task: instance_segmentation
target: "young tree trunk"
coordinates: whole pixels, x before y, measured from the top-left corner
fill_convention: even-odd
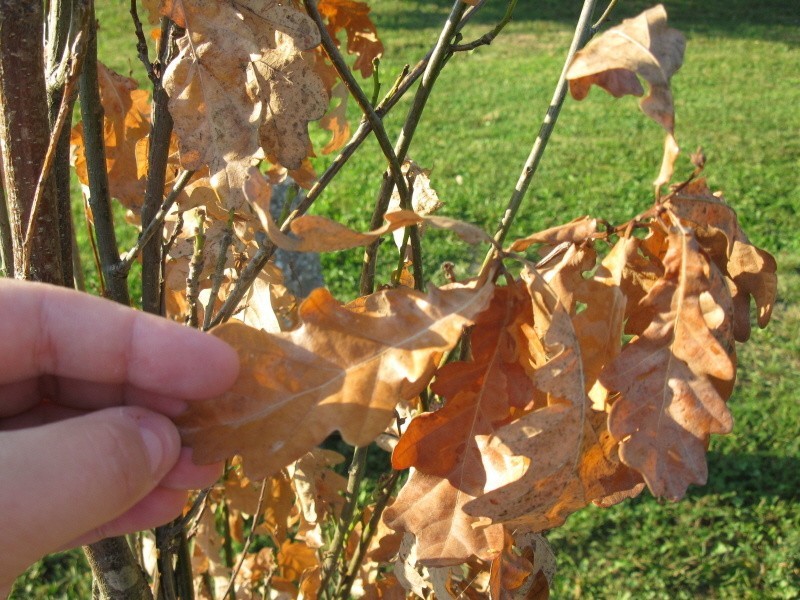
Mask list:
[[[0,144],[2,155],[7,208],[11,231],[14,272],[16,277],[64,285],[59,237],[59,219],[55,186],[51,176],[45,181],[28,243],[25,238],[34,202],[35,193],[49,143],[50,133],[43,66],[43,23],[41,2],[26,0],[0,0],[0,113]]]

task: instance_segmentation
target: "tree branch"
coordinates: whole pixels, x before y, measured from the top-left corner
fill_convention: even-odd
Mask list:
[[[99,256],[105,281],[106,292],[111,299],[125,305],[130,305],[127,279],[116,272],[117,265],[120,259],[110,202],[103,133],[103,124],[104,114],[99,94],[97,67],[97,51],[96,24],[92,5],[88,26],[87,48],[82,72],[79,83],[79,93],[89,185],[89,202],[92,212]]]
[[[566,79],[566,73],[575,54],[588,40],[591,36],[591,19],[597,0],[585,0],[565,62],[551,101],[529,155],[524,165],[503,217],[494,238],[498,246],[501,246],[507,234],[520,207],[526,192],[536,172],[561,110],[568,87]],[[487,256],[480,271],[487,269],[497,251],[494,247]]]

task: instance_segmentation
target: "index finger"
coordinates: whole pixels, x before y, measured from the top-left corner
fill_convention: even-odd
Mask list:
[[[50,375],[97,383],[122,384],[167,396],[189,399],[203,398],[223,393],[231,386],[238,373],[238,357],[232,348],[217,338],[177,324],[166,319],[140,312],[109,301],[64,288],[43,284],[4,279],[0,283],[0,362],[4,367],[0,373],[0,385],[44,375]]]

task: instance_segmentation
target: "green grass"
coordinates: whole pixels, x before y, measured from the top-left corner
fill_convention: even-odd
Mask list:
[[[691,488],[684,502],[664,503],[647,495],[606,510],[590,508],[572,516],[563,527],[548,534],[559,561],[555,598],[800,598],[800,410],[797,399],[800,379],[800,237],[797,224],[800,205],[800,10],[787,1],[675,1],[666,3],[671,25],[687,33],[686,62],[674,78],[678,140],[687,152],[702,144],[708,157],[706,175],[712,188],[723,190],[753,241],[777,255],[779,266],[779,297],[770,326],[741,348],[738,384],[730,403],[736,422],[734,434],[711,439],[708,486]],[[454,57],[440,78],[411,149],[411,157],[433,171],[432,182],[446,204],[442,213],[495,229],[545,112],[569,42],[579,3],[553,0],[521,3],[514,21],[492,46]],[[511,235],[518,237],[586,213],[621,223],[649,205],[661,155],[662,131],[638,110],[636,98],[614,99],[595,89],[583,103],[567,99],[554,135]],[[429,47],[450,5],[442,1],[375,0],[375,17],[388,51],[380,66],[385,89],[406,62],[415,62]],[[366,226],[385,162],[371,140],[313,208],[358,228]],[[102,58],[114,68],[143,78],[134,57],[125,3],[99,0]],[[441,282],[439,267],[444,260],[454,261],[461,276],[473,275],[484,250],[466,248],[444,234],[426,233],[425,268],[433,282]],[[360,252],[344,252],[323,257],[329,284],[343,300],[355,296]],[[66,597],[82,597],[77,588],[64,588],[79,559],[72,556],[60,572],[41,563],[30,572],[15,597],[32,597],[35,582],[48,579]],[[491,0],[487,14],[464,33],[467,40],[487,30],[504,11],[504,3]],[[396,134],[408,101],[403,101],[386,121],[390,135]],[[622,2],[614,19],[635,14],[647,5],[638,1]],[[387,251],[382,261],[384,277],[395,258]],[[686,157],[679,162],[678,174],[691,171]],[[332,157],[318,159],[320,172]],[[359,117],[351,102],[353,122]]]

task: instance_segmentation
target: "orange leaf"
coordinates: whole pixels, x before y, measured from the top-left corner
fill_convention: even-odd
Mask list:
[[[643,89],[636,75],[642,76],[650,85],[650,92],[640,103],[641,110],[667,130],[667,135],[661,171],[655,183],[656,187],[668,182],[672,176],[673,166],[679,150],[674,138],[674,104],[670,88],[670,79],[682,64],[686,40],[679,31],[667,27],[667,15],[663,5],[659,4],[607,31],[592,40],[576,54],[567,72],[571,95],[578,100],[585,98],[592,84],[600,86],[616,97],[629,94],[643,96]]]
[[[337,428],[352,445],[365,445],[379,435],[390,422],[396,402],[414,397],[428,384],[440,356],[457,342],[462,330],[489,300],[494,286],[475,283],[431,290],[427,295],[403,288],[379,292],[366,298],[361,311],[357,314],[338,304],[326,289],[315,289],[299,308],[300,327],[288,333],[270,334],[235,323],[224,324],[212,332],[238,349],[242,366],[239,378],[232,390],[220,397],[194,403],[177,421],[185,443],[194,448],[194,458],[200,463],[212,462],[234,454],[243,454],[250,477],[261,477],[274,472],[303,455]]]
[[[713,333],[730,322],[732,309],[731,299],[724,294],[710,295],[710,265],[701,253],[693,236],[686,231],[673,230],[669,235],[669,247],[664,258],[665,273],[640,304],[641,309],[652,313],[652,319],[640,337],[633,340],[601,375],[600,380],[608,389],[620,392],[620,397],[614,402],[609,418],[609,430],[620,441],[620,456],[625,463],[642,473],[653,494],[679,500],[690,483],[704,484],[707,476],[705,456],[706,447],[710,433],[728,433],[732,426],[732,418],[714,382],[731,382],[736,371],[728,351]]]
[[[315,71],[313,54],[307,56],[301,52],[319,44],[318,31],[309,17],[289,4],[280,5],[277,1],[229,0],[218,2],[199,2],[195,0],[164,0],[161,12],[186,29],[186,35],[178,40],[179,55],[167,68],[164,75],[164,87],[170,97],[169,106],[180,142],[181,162],[186,169],[195,169],[207,164],[211,173],[211,182],[227,209],[242,210],[244,201],[241,189],[250,164],[266,156],[290,169],[299,168],[310,146],[306,123],[323,116],[328,106],[327,91]]]
[[[327,28],[332,38],[337,41],[337,33],[344,29],[347,35],[347,49],[349,53],[358,55],[352,70],[360,70],[363,78],[371,77],[373,72],[373,60],[382,56],[384,47],[377,34],[377,29],[369,16],[370,8],[367,3],[353,0],[320,0],[317,7],[320,13],[327,22]]]

